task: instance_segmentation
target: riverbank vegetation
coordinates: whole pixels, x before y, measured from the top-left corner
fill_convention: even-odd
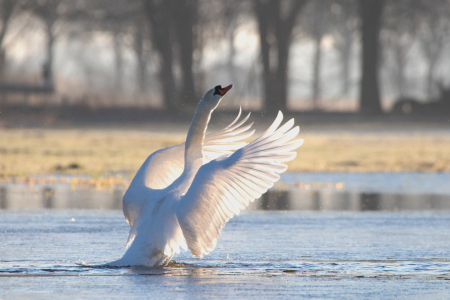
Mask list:
[[[83,129],[1,129],[0,134],[0,176],[4,179],[9,177],[51,174],[62,174],[85,175],[95,178],[118,175],[131,178],[149,154],[159,149],[183,142],[186,135],[175,133],[151,133],[144,131],[129,130]],[[304,145],[299,149],[296,159],[289,163],[289,172],[450,172],[450,135],[444,133],[428,134],[401,132],[389,134],[371,133],[322,133],[299,134],[305,140]]]

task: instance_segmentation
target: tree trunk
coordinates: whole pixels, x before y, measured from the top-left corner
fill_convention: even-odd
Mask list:
[[[160,52],[159,51],[161,59],[160,64],[160,69],[158,74],[162,88],[164,103],[164,107],[167,109],[178,109],[178,103],[179,105],[177,89],[175,83],[174,76],[172,68],[173,68],[173,63],[172,59],[173,59],[172,51],[168,49],[169,50]]]
[[[269,9],[267,8],[268,4],[263,4],[262,2],[255,0],[255,9],[258,21],[259,34],[260,46],[260,53],[262,62],[263,70],[262,78],[264,95],[263,96],[263,107],[267,109],[272,100],[274,96],[273,85],[273,80],[275,77],[272,73],[270,66],[270,52],[271,46],[269,42],[271,40],[269,37],[269,24],[270,20],[268,15]]]
[[[196,96],[193,69],[194,35],[193,31],[196,17],[195,14],[197,4],[195,0],[180,0],[171,2],[171,11],[173,15],[174,24],[174,28],[179,50],[179,56],[182,75],[182,80],[181,95],[184,103],[195,108],[197,106],[198,100]]]
[[[312,90],[313,109],[318,109],[318,101],[319,103],[321,85],[320,80],[320,69],[322,52],[321,49],[321,43],[322,37],[318,35],[315,39],[315,50],[313,62],[313,69]]]
[[[401,46],[399,45],[393,45],[396,59],[397,66],[396,75],[396,85],[397,83],[399,97],[402,98],[405,96],[405,70],[406,60],[404,52]]]
[[[235,67],[234,62],[236,51],[234,44],[236,27],[234,23],[232,23],[232,27],[233,26],[231,30],[229,30],[228,39],[228,47],[229,49],[227,61],[227,68],[228,74],[230,79],[233,80],[238,77],[237,76]]]
[[[338,49],[340,53],[341,63],[341,96],[348,96],[350,89],[350,67],[351,59],[352,41],[352,37],[351,33],[348,29],[344,29],[343,38],[343,42],[339,45]]]
[[[159,1],[155,0],[144,0],[146,14],[150,21],[152,36],[152,43],[158,52],[161,59],[160,64],[159,77],[163,92],[164,103],[166,108],[178,110],[182,109],[182,104],[186,104],[190,106],[195,107],[198,101],[195,90],[195,83],[193,71],[194,33],[194,27],[196,20],[196,16],[197,4],[196,0],[182,0],[178,1],[174,0]],[[173,71],[174,56],[173,51],[174,43],[178,46],[178,55],[181,69],[182,79],[181,89],[177,87]]]
[[[341,95],[344,96],[348,96],[350,92],[350,73],[351,53],[351,48],[350,43],[346,48],[342,54],[341,59],[342,57],[341,66],[341,80],[342,84],[341,89]]]
[[[362,24],[362,74],[360,94],[360,112],[367,114],[378,114],[382,113],[380,98],[378,74],[379,60],[379,36],[381,21],[381,17],[385,0],[360,0],[360,12]]]
[[[268,105],[270,110],[274,111],[278,108],[287,109],[288,91],[288,72],[289,52],[291,44],[291,30],[287,30],[283,27],[287,26],[284,22],[280,22],[277,26],[277,30],[276,32],[278,36],[277,51],[277,60],[278,64],[277,65],[274,96],[274,101]]]
[[[427,95],[428,100],[431,100],[435,95],[435,86],[434,75],[438,60],[440,51],[442,48],[443,44],[439,42],[433,34],[431,34],[431,40],[426,43],[423,43],[424,52],[428,64],[427,67],[426,87]]]
[[[432,99],[433,99],[435,87],[434,76],[434,71],[437,59],[433,58],[430,58],[428,62],[427,71],[427,97],[429,101]]]
[[[163,100],[165,109],[178,109],[177,92],[173,71],[173,53],[170,35],[171,28],[170,19],[170,7],[168,1],[164,1],[144,0],[144,7],[146,11],[146,15],[151,25],[151,35],[152,43],[159,55],[160,59],[160,63],[158,75],[162,91]]]
[[[136,55],[136,67],[137,87],[140,94],[145,94],[147,90],[147,77],[146,68],[147,66],[146,61],[144,58],[143,46],[144,36],[144,21],[140,17],[136,24],[136,33],[134,41],[134,48]]]
[[[53,49],[55,38],[53,33],[53,29],[55,18],[49,17],[45,20],[46,28],[47,41],[46,50],[46,60],[42,67],[42,75],[44,83],[43,83],[46,87],[50,88],[54,88],[54,78],[53,69],[54,53]]]
[[[114,68],[115,66],[114,75],[114,92],[115,94],[113,98],[116,98],[116,103],[121,98],[120,95],[122,94],[123,90],[123,57],[122,48],[119,38],[120,40],[120,35],[116,28],[114,35]]]

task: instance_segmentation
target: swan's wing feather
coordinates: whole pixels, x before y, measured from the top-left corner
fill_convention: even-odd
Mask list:
[[[145,182],[145,186],[152,189],[162,189],[170,185],[176,179],[180,176],[184,168],[184,161],[185,143],[177,145],[159,150],[149,156],[147,160],[141,168],[144,168],[143,173],[145,177],[141,182]],[[248,119],[250,114],[238,123],[241,114],[241,109],[236,119],[223,129],[205,136],[203,147],[204,164],[225,154],[230,154],[234,151],[246,145],[248,143],[241,141],[253,135],[254,130],[250,130],[251,124],[242,126]]]
[[[142,167],[146,166],[144,183],[146,187],[153,189],[162,189],[168,186],[181,175],[184,165],[184,144],[185,143],[173,146],[162,149],[155,152],[149,156],[147,165],[145,162]]]
[[[240,108],[238,115],[234,121],[224,128],[214,133],[209,134],[205,136],[203,147],[203,162],[204,164],[223,155],[230,154],[234,151],[246,145],[247,143],[243,141],[254,134],[254,130],[250,130],[253,123],[243,126],[242,125],[250,118],[250,113],[244,118],[238,122],[241,115],[242,110]]]
[[[258,198],[270,188],[280,178],[279,174],[285,171],[287,167],[284,162],[294,159],[296,154],[295,150],[302,144],[303,140],[290,141],[298,134],[298,127],[292,128],[293,120],[278,128],[282,120],[282,115],[280,111],[275,121],[263,135],[246,146],[238,150],[229,156],[225,155],[202,166],[193,181],[189,189],[177,205],[176,211],[178,220],[189,248],[194,256],[201,257],[213,250],[222,229],[227,221],[246,207],[251,202]]]

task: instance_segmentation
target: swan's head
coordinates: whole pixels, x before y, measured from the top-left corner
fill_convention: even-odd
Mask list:
[[[222,88],[221,84],[209,90],[204,96],[201,101],[203,104],[208,106],[214,108],[218,105],[223,96],[231,89],[233,85],[231,84],[227,86]]]

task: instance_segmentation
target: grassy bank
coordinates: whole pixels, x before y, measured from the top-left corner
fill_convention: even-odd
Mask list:
[[[0,129],[0,176],[4,177],[40,174],[85,174],[95,177],[105,176],[115,172],[123,172],[132,177],[146,157],[154,151],[184,141],[185,133],[175,134],[160,134],[129,130],[93,130],[70,129],[53,130],[41,129],[37,130],[27,129]],[[406,172],[410,171],[429,172],[450,171],[450,135],[435,135],[399,133],[386,135],[373,133],[364,134],[336,133],[320,133],[318,134],[300,134],[305,140],[304,145],[299,149],[297,158],[288,164],[290,172]]]

